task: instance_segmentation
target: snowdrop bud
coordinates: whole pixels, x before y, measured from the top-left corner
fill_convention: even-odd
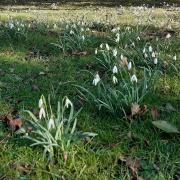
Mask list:
[[[131,77],[131,82],[136,82],[137,84],[137,78],[135,74]]]
[[[43,101],[41,97],[39,100],[39,108],[43,107]]]
[[[48,130],[56,128],[55,127],[54,119],[51,117],[48,123]]]
[[[152,57],[155,58],[156,56],[155,52],[152,52]]]
[[[113,56],[116,57],[117,57],[117,49],[113,49]]]
[[[97,86],[98,82],[99,84],[100,78],[100,77],[98,73],[97,73],[94,78],[93,83],[94,86]]]
[[[173,60],[177,61],[175,60],[177,60],[177,56],[175,55],[173,56]]]
[[[45,111],[43,107],[41,107],[39,113],[39,117],[40,121],[41,119],[46,117],[46,115]]]
[[[95,50],[95,54],[99,53],[98,52],[97,47]]]
[[[65,106],[67,108],[69,108],[69,104],[72,108],[73,105],[72,102],[67,98],[69,97],[66,97]]]
[[[131,70],[132,66],[132,62],[129,62],[128,65],[128,70]]]
[[[111,32],[115,33],[117,31],[115,27],[114,29],[111,30]]]
[[[116,84],[118,83],[118,78],[117,80],[116,76],[113,76],[113,83]]]
[[[158,59],[156,57],[154,60],[154,64],[156,65],[158,63]]]
[[[134,47],[135,47],[135,43],[133,41],[131,45]]]
[[[84,32],[84,28],[81,28],[81,32]]]
[[[152,46],[149,46],[149,52],[152,52],[153,51]]]
[[[171,38],[171,34],[169,32],[166,36],[166,40],[167,39]]]
[[[57,25],[55,23],[53,27],[55,30],[57,27]]]
[[[109,45],[106,43],[106,48],[109,52],[110,48]]]
[[[103,48],[103,44],[101,44],[100,46],[101,50]]]

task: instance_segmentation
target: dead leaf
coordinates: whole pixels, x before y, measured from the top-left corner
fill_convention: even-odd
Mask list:
[[[73,54],[72,55],[85,56],[87,55],[87,51],[78,52],[80,51],[75,51],[71,53]]]
[[[140,106],[136,103],[132,103],[131,110],[131,116],[133,116],[139,113],[141,110]]]
[[[141,166],[140,161],[140,160],[136,158],[128,157],[126,160],[126,166],[129,167],[129,168],[132,172],[133,174],[137,174],[138,171]]]
[[[157,108],[155,107],[154,106],[151,110],[151,113],[153,120],[157,119],[159,117],[159,113]]]
[[[17,130],[21,128],[23,124],[22,120],[19,118],[11,120],[10,119],[9,124],[10,128],[14,130]]]
[[[26,174],[30,173],[31,169],[31,166],[29,164],[25,164],[15,163],[11,165],[12,169],[17,170],[21,173]]]

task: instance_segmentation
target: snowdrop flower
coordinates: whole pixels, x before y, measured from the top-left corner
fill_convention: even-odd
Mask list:
[[[113,49],[113,56],[116,57],[117,57],[117,49]]]
[[[66,97],[65,106],[67,108],[69,108],[69,104],[72,108],[73,105],[71,101],[70,101],[68,97]]]
[[[114,75],[115,74],[118,73],[118,69],[117,66],[114,66],[112,71]]]
[[[99,53],[98,52],[97,47],[95,50],[95,54]]]
[[[43,102],[42,98],[40,98],[39,103],[39,108],[43,107]]]
[[[74,34],[74,31],[72,30],[71,29],[70,34]]]
[[[106,48],[109,52],[110,48],[109,45],[106,43]]]
[[[117,44],[120,40],[120,34],[118,33],[117,32],[115,41]]]
[[[67,23],[66,28],[67,29],[69,29],[69,25]]]
[[[131,70],[132,66],[132,62],[129,62],[128,65],[128,70]]]
[[[143,53],[147,52],[146,51],[145,47],[143,50]]]
[[[55,30],[57,27],[57,25],[55,23],[53,27]]]
[[[85,36],[83,34],[82,36],[82,40],[84,41],[85,40]]]
[[[95,75],[95,77],[93,81],[93,85],[95,86],[99,83],[100,79],[100,77],[98,73]]]
[[[114,33],[118,30],[116,28],[115,28],[110,31]]]
[[[171,38],[171,34],[169,32],[166,36],[166,40],[167,39]]]
[[[84,32],[84,28],[81,28],[81,32]]]
[[[14,28],[14,24],[13,23],[9,23],[9,25],[10,29]]]
[[[120,59],[121,58],[122,61],[124,57],[121,53]]]
[[[140,40],[140,37],[138,35],[137,40],[141,41]]]
[[[145,53],[144,56],[146,59],[148,57],[147,53]]]
[[[39,113],[39,117],[40,121],[41,119],[46,117],[46,113],[45,112],[44,107],[41,107]]]
[[[173,56],[173,60],[177,61],[175,60],[177,60],[177,56],[175,55]]]
[[[156,65],[158,62],[157,58],[154,59],[154,64]]]
[[[133,41],[131,45],[134,47],[135,47],[135,43]]]
[[[48,130],[56,128],[55,127],[54,119],[51,117],[48,123]]]
[[[155,58],[156,56],[155,52],[152,52],[152,57]]]
[[[152,46],[149,46],[149,52],[152,52],[153,51]]]
[[[116,84],[118,83],[118,78],[117,80],[116,76],[113,76],[113,83]]]
[[[131,77],[131,82],[136,82],[137,84],[137,78],[135,74]]]
[[[101,44],[100,46],[101,50],[103,48],[103,44]]]

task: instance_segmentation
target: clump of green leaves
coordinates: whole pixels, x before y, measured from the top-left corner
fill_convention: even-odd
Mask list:
[[[69,151],[70,151],[74,144],[76,144],[85,138],[89,137],[93,137],[97,135],[94,133],[85,132],[77,131],[76,129],[77,121],[77,117],[80,112],[80,109],[79,111],[75,113],[73,103],[66,97],[62,98],[62,102],[58,102],[56,115],[55,113],[54,115],[51,105],[50,100],[50,98],[47,105],[46,100],[42,95],[39,101],[39,107],[40,109],[39,114],[39,118],[36,117],[32,112],[27,110],[25,112],[29,115],[26,117],[26,121],[32,126],[32,131],[27,134],[26,134],[25,138],[29,139],[32,143],[31,146],[38,146],[43,148],[44,150],[44,157],[48,157],[48,161],[52,161],[55,155],[55,151],[57,150],[61,152],[64,156],[64,159],[67,160],[67,155]]]

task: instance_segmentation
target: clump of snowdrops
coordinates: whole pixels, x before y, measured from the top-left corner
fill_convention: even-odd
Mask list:
[[[88,34],[89,28],[87,28],[84,22],[84,21],[80,20],[82,21],[74,22],[68,22],[64,23],[63,27],[64,31],[64,32],[59,35],[59,39],[58,43],[54,43],[54,45],[55,45],[61,49],[65,54],[66,51],[75,52],[81,52],[85,51],[86,44],[88,40]]]
[[[96,134],[94,133],[77,131],[76,127],[77,123],[77,117],[81,110],[75,112],[73,103],[67,98],[69,97],[64,97],[61,102],[58,102],[57,109],[56,113],[53,112],[49,98],[47,104],[45,97],[41,96],[39,103],[39,117],[36,117],[31,111],[25,110],[27,114],[26,118],[25,118],[31,129],[24,137],[28,139],[32,142],[31,146],[36,146],[44,148],[44,157],[47,157],[49,161],[53,160],[56,151],[60,152],[65,161],[67,161],[68,155],[72,149],[74,144],[78,144],[81,141],[87,138],[96,136]]]

